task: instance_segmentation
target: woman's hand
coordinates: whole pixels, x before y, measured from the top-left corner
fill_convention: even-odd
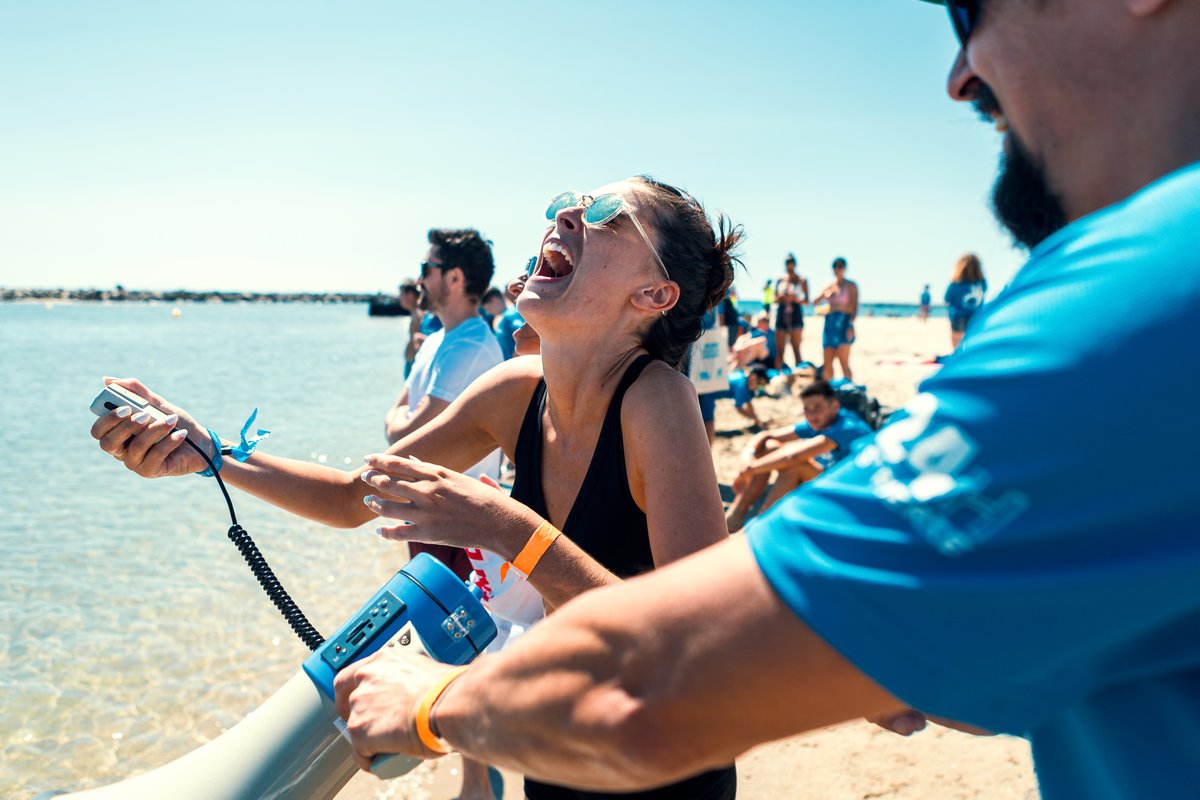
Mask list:
[[[437,663],[423,654],[394,647],[386,647],[371,656],[347,667],[336,675],[334,683],[336,708],[339,716],[346,722],[355,760],[361,769],[369,771],[373,757],[381,753],[401,753],[423,759],[437,758],[442,755],[431,750],[422,743],[415,729],[416,707],[423,697],[447,670],[446,665]]]
[[[212,442],[206,430],[185,411],[168,402],[135,379],[104,378],[105,385],[115,383],[146,399],[154,406],[168,415],[164,421],[156,421],[146,412],[136,412],[128,406],[123,406],[96,420],[90,431],[102,449],[124,464],[130,470],[143,477],[154,478],[190,474],[208,468],[203,458],[190,447],[183,446],[185,438],[189,438],[202,449],[211,454]]]
[[[413,541],[462,547],[483,547],[509,560],[515,558],[543,518],[491,485],[445,468],[409,457],[378,454],[366,457],[367,469],[360,478],[376,490],[376,494],[365,496],[364,502],[371,511],[383,518],[401,520],[405,524],[379,528],[380,535],[394,541]]]

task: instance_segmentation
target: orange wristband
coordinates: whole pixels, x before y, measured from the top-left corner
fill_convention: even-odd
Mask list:
[[[528,577],[548,549],[562,533],[547,521],[543,521],[534,532],[512,563],[516,569]]]
[[[446,754],[451,752],[451,748],[432,731],[430,720],[432,710],[437,701],[453,681],[462,675],[469,667],[461,666],[446,672],[427,692],[421,699],[418,705],[415,721],[416,730],[421,741],[427,748],[440,754]]]

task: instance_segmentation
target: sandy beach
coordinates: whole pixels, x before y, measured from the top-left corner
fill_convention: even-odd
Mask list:
[[[1009,737],[977,737],[933,725],[906,739],[859,720],[758,747],[739,759],[739,799],[795,798],[799,800],[911,800],[985,798],[989,800],[1032,800],[1037,796],[1028,743]],[[899,407],[914,395],[918,382],[937,368],[925,362],[949,350],[948,320],[935,318],[923,323],[913,318],[861,318],[856,325],[858,340],[850,361],[855,378],[886,406]],[[457,756],[425,765],[405,778],[387,784],[361,774],[338,796],[347,800],[383,800],[390,798],[445,800],[456,797],[459,779]],[[736,472],[738,454],[751,436],[729,400],[717,404],[717,441],[712,450],[719,480],[727,484]],[[798,397],[758,398],[753,403],[766,426],[791,424],[802,417]],[[819,362],[819,324],[810,323],[802,350],[804,357]],[[521,776],[505,773],[507,798],[521,798]]]

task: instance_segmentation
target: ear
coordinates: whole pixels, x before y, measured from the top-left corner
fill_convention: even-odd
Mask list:
[[[679,300],[679,287],[674,281],[667,281],[642,288],[636,291],[631,299],[634,306],[642,310],[655,314],[664,314],[672,308]]]

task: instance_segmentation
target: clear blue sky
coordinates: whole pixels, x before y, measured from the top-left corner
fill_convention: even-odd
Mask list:
[[[547,199],[567,188],[585,189],[643,171],[684,187],[746,225],[745,272],[737,277],[740,295],[754,297],[794,250],[803,273],[823,283],[834,255],[845,255],[867,301],[913,301],[925,281],[940,291],[956,258],[967,249],[979,252],[994,290],[1008,281],[1023,258],[992,220],[986,202],[998,159],[998,135],[945,95],[944,83],[956,46],[943,9],[913,0],[818,0],[558,3],[369,0],[260,2],[61,1],[0,3],[0,287],[44,286],[339,291],[382,291],[415,274],[430,226],[476,226],[494,240],[500,275],[514,274],[537,246]]]

